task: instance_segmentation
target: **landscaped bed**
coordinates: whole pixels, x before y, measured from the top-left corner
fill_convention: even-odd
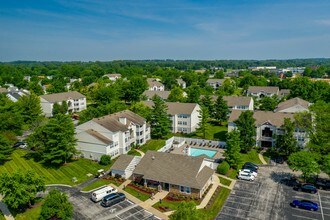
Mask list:
[[[162,212],[172,211],[177,209],[180,203],[185,202],[193,201],[196,205],[200,204],[200,203],[202,199],[197,199],[179,194],[169,193],[165,198],[153,205],[153,207],[157,209]]]
[[[204,218],[207,219],[211,220],[215,219],[215,218],[221,209],[223,205],[230,193],[230,190],[226,188],[222,187],[218,187],[211,199],[205,208],[203,209],[197,210],[202,213]]]
[[[141,186],[137,184],[133,183],[131,183],[126,186],[124,186],[124,190],[142,201],[146,201],[147,199],[151,198],[152,194],[156,194],[157,192],[156,190],[148,187]]]
[[[109,175],[105,177],[102,178],[117,186],[119,186],[126,181],[124,180],[126,179],[119,177],[113,177]]]
[[[231,186],[230,185],[232,181],[222,177],[219,177],[220,183],[227,186]]]
[[[15,150],[11,156],[12,160],[8,161],[4,165],[0,166],[0,173],[12,173],[19,170],[33,170],[39,175],[45,178],[46,184],[63,184],[74,185],[83,182],[92,177],[88,177],[87,174],[96,174],[99,169],[108,170],[113,162],[109,165],[105,166],[100,165],[96,162],[86,159],[80,159],[69,163],[57,168],[53,168],[47,167],[38,162],[36,162],[32,159],[28,159],[25,157],[28,151],[20,150]],[[75,176],[77,180],[75,184],[72,180]]]

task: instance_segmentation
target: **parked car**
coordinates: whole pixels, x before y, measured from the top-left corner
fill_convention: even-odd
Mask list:
[[[13,147],[16,148],[18,147],[23,149],[27,148],[27,143],[25,142],[16,142]]]
[[[311,193],[315,193],[313,194],[317,193],[317,189],[314,185],[310,184],[299,184],[295,186],[294,185],[293,189],[299,191],[307,192]]]
[[[105,196],[102,200],[101,205],[104,207],[109,207],[118,203],[125,200],[126,198],[125,194],[121,193],[112,193],[112,194]]]
[[[317,211],[318,209],[318,204],[308,200],[292,200],[294,201],[290,204],[294,207],[297,207],[302,209],[311,210]]]
[[[246,165],[253,166],[254,168],[258,170],[259,168],[259,166],[251,162],[247,162],[243,165],[245,166]]]
[[[254,175],[252,176],[257,177],[257,173],[249,169],[243,169],[238,171],[240,172],[238,173],[244,173]]]
[[[95,202],[97,202],[101,201],[104,197],[113,193],[116,193],[117,191],[118,190],[110,186],[107,186],[105,187],[95,191],[91,194],[91,200]]]
[[[252,181],[254,181],[255,177],[253,175],[242,172],[241,171],[238,175],[238,179]]]
[[[257,170],[254,166],[246,164],[246,165],[243,166],[243,169],[249,169],[253,171],[254,172],[258,173],[258,168]]]
[[[316,188],[323,190],[330,190],[330,182],[329,180],[321,179],[317,179],[316,183],[315,184]]]

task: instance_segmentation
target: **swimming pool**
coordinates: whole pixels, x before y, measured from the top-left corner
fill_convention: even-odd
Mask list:
[[[205,155],[211,158],[213,158],[217,152],[218,151],[214,150],[203,149],[190,147],[190,152],[189,156],[194,156],[194,157],[202,155]]]

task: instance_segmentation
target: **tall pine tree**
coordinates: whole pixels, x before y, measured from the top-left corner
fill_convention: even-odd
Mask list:
[[[214,118],[219,121],[220,124],[225,121],[226,121],[228,117],[229,111],[227,103],[223,98],[223,96],[219,95],[214,105]]]
[[[10,145],[10,143],[8,139],[4,136],[1,133],[0,135],[0,164],[1,164],[10,159],[10,156],[13,151],[13,149]]]
[[[199,126],[197,130],[198,131],[202,133],[204,140],[206,137],[206,132],[209,126],[208,124],[209,118],[209,114],[208,109],[204,106],[203,105],[199,111],[198,109],[199,114],[198,119],[199,117],[200,122],[199,120],[198,126]]]
[[[253,117],[253,112],[251,111],[243,111],[237,120],[233,122],[235,123],[240,134],[241,142],[241,151],[246,152],[250,151],[255,144],[256,129],[254,124],[256,120]]]
[[[152,109],[151,118],[151,134],[153,138],[161,138],[170,133],[171,120],[169,118],[167,111],[168,108],[164,101],[159,97],[155,95],[153,98],[154,105]]]
[[[240,152],[241,148],[240,147],[241,143],[240,138],[240,133],[236,130],[227,133],[227,137],[226,146],[227,148],[224,155],[225,155],[225,159],[231,167],[235,169],[237,168],[240,161],[241,156]]]

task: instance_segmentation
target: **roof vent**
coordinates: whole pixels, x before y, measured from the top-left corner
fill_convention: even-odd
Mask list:
[[[155,160],[155,158],[156,157],[152,156],[152,160]]]

